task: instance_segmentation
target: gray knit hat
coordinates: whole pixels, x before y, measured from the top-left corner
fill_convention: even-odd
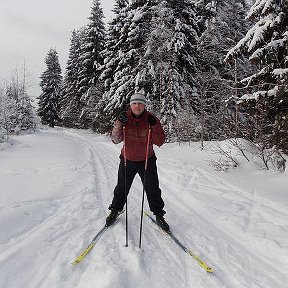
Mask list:
[[[134,103],[140,103],[146,105],[146,99],[144,95],[138,92],[137,92],[133,94],[130,99],[130,105]]]

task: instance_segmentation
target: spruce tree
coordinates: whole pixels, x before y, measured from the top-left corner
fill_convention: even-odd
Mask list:
[[[81,65],[80,57],[81,55],[81,46],[82,40],[85,34],[85,27],[72,31],[72,33],[69,52],[68,59],[65,71],[63,88],[63,92],[61,102],[61,118],[64,126],[69,127],[80,127],[79,119],[81,114],[82,105],[81,104],[81,95],[79,91],[79,73]]]
[[[158,5],[152,25],[153,29],[147,45],[148,48],[145,53],[145,58],[149,60],[150,65],[144,65],[150,69],[146,74],[151,75],[150,71],[155,71],[154,77],[155,77],[154,83],[156,84],[154,95],[159,99],[160,116],[168,137],[167,138],[172,140],[176,136],[175,131],[177,128],[174,124],[178,113],[184,109],[192,111],[197,107],[197,100],[195,96],[196,88],[195,76],[197,67],[197,47],[201,31],[197,17],[197,9],[194,3],[186,1],[161,1]]]
[[[90,93],[91,90],[95,90],[97,84],[99,78],[100,72],[99,68],[103,63],[103,58],[101,54],[104,48],[105,36],[105,28],[103,20],[104,16],[100,1],[101,0],[94,0],[91,8],[91,12],[88,23],[85,30],[86,32],[81,45],[81,53],[80,58],[81,66],[79,73],[79,87],[78,94],[81,95],[80,102],[80,107],[81,112],[79,116],[81,125],[84,128],[88,128],[93,120],[90,117],[91,103],[94,93]]]
[[[192,100],[195,83],[193,76],[195,72],[195,46],[198,40],[199,33],[194,4],[184,1],[149,1],[134,1],[128,6],[124,6],[116,17],[120,24],[119,29],[112,34],[112,43],[107,49],[107,61],[101,77],[105,78],[105,93],[98,107],[99,116],[104,115],[111,123],[120,111],[125,108],[132,93],[136,91],[142,91],[153,105],[156,114],[160,116],[166,130],[173,129],[172,121],[176,114],[177,109],[191,102],[189,98]],[[116,55],[115,59],[110,55]]]
[[[107,29],[106,36],[105,47],[101,55],[104,60],[102,65],[99,70],[101,74],[98,80],[97,87],[97,91],[99,98],[97,97],[98,102],[96,104],[94,108],[94,114],[93,129],[103,132],[109,130],[111,123],[112,114],[103,111],[112,96],[109,92],[111,88],[111,85],[116,77],[115,74],[119,74],[117,69],[123,56],[122,48],[128,36],[128,26],[127,19],[129,11],[128,0],[116,0],[113,11],[114,15],[113,19],[107,24]],[[125,106],[125,101],[121,104]],[[103,93],[100,97],[99,92]]]
[[[256,0],[246,18],[256,23],[239,42],[235,47],[231,49],[227,55],[227,59],[235,58],[243,54],[247,54],[251,62],[257,66],[257,72],[242,80],[241,84],[249,88],[250,92],[242,96],[243,105],[250,114],[254,121],[254,141],[264,143],[266,148],[277,147],[288,153],[288,147],[287,143],[288,135],[288,60],[288,2],[281,0],[263,1],[265,0]]]
[[[144,46],[150,30],[147,27],[147,7],[151,4],[144,2],[151,2],[149,1],[134,1],[127,7],[122,7],[118,16],[116,19],[120,29],[120,34],[111,32],[112,39],[111,43],[106,54],[111,55],[107,60],[112,59],[111,56],[116,54],[116,61],[111,62],[107,62],[108,66],[103,73],[104,77],[108,76],[107,80],[112,79],[111,83],[104,83],[110,88],[105,93],[99,105],[102,109],[104,116],[109,119],[110,125],[119,112],[126,107],[129,97],[137,90],[136,85],[137,80],[138,66],[141,61],[141,56],[143,53]],[[109,77],[109,70],[113,67],[114,68],[113,75]],[[117,65],[112,66],[113,62]]]
[[[84,95],[91,86],[95,85],[98,79],[99,75],[98,69],[103,63],[103,59],[101,53],[104,48],[105,32],[105,28],[103,20],[104,16],[100,1],[101,0],[94,0],[91,9],[91,13],[89,18],[89,22],[86,27],[85,31],[85,35],[82,43],[81,44],[81,55],[79,60],[82,64],[81,68],[79,72],[79,94]]]
[[[127,39],[127,28],[126,19],[128,16],[128,0],[116,0],[113,11],[114,13],[114,17],[108,24],[106,36],[105,48],[102,54],[103,59],[105,59],[102,67],[101,68],[101,73],[100,80],[104,82],[105,92],[108,92],[110,88],[113,81],[115,70],[121,58],[120,48]]]
[[[216,139],[227,136],[231,136],[231,133],[225,135],[228,129],[224,129],[225,123],[235,123],[234,119],[230,117],[227,121],[223,121],[228,115],[225,116],[226,102],[228,98],[234,98],[236,93],[231,88],[235,80],[248,75],[249,69],[251,70],[248,60],[243,57],[239,58],[237,62],[225,63],[225,57],[230,48],[238,42],[245,35],[249,28],[249,23],[245,21],[244,16],[248,10],[245,0],[236,0],[221,1],[223,0],[210,3],[210,14],[206,25],[207,27],[201,37],[198,48],[199,54],[199,71],[197,74],[197,87],[199,92],[201,107],[197,114],[203,119],[205,127],[205,140]]]
[[[52,127],[57,124],[59,124],[60,116],[59,118],[60,107],[59,103],[60,103],[62,84],[61,68],[59,63],[58,54],[55,49],[51,48],[46,56],[45,61],[47,68],[42,74],[40,78],[41,78],[40,86],[42,91],[41,95],[37,98],[39,99],[38,105],[39,103],[38,115],[40,116],[42,123],[48,125]]]

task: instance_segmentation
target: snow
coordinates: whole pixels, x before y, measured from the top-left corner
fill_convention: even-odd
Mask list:
[[[282,67],[282,69],[280,68],[276,69],[273,70],[273,75],[280,77],[278,78],[283,77],[287,74],[288,74],[288,68],[283,69]]]
[[[7,288],[108,287],[151,287],[156,288],[183,287],[276,288],[288,287],[288,201],[287,190],[288,182],[287,171],[282,174],[274,170],[257,170],[252,163],[240,159],[241,166],[226,173],[214,171],[207,161],[211,157],[212,143],[207,143],[203,152],[199,148],[200,144],[168,144],[156,149],[160,182],[166,206],[166,219],[177,238],[217,271],[210,275],[202,269],[193,258],[183,252],[148,219],[144,218],[142,250],[138,249],[139,237],[140,210],[142,187],[138,176],[135,180],[128,199],[129,217],[129,246],[125,248],[125,216],[120,215],[118,223],[98,241],[93,249],[79,265],[72,267],[71,262],[81,253],[104,223],[115,185],[121,145],[113,145],[108,137],[94,134],[88,131],[58,128],[42,130],[38,133],[13,137],[14,143],[0,152],[0,287]],[[146,201],[144,209],[148,210]]]

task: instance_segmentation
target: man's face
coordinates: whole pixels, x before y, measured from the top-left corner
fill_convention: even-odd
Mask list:
[[[145,105],[141,103],[132,103],[130,106],[133,114],[137,116],[141,115],[144,111],[145,109]]]

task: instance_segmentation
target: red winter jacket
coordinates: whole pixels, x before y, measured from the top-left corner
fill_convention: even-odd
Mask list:
[[[149,127],[148,120],[148,115],[152,113],[145,110],[140,118],[133,117],[131,110],[126,112],[128,120],[125,124],[125,134],[126,156],[127,160],[134,161],[144,161],[146,156],[146,152],[148,135]],[[162,127],[159,120],[154,116],[158,122],[153,126],[151,126],[151,134],[149,146],[149,150],[148,159],[155,154],[153,147],[153,144],[160,146],[164,143],[165,139],[165,135]],[[115,121],[110,137],[113,143],[118,144],[124,140],[123,131],[123,124],[118,120]],[[121,151],[122,156],[124,156],[124,145]]]

